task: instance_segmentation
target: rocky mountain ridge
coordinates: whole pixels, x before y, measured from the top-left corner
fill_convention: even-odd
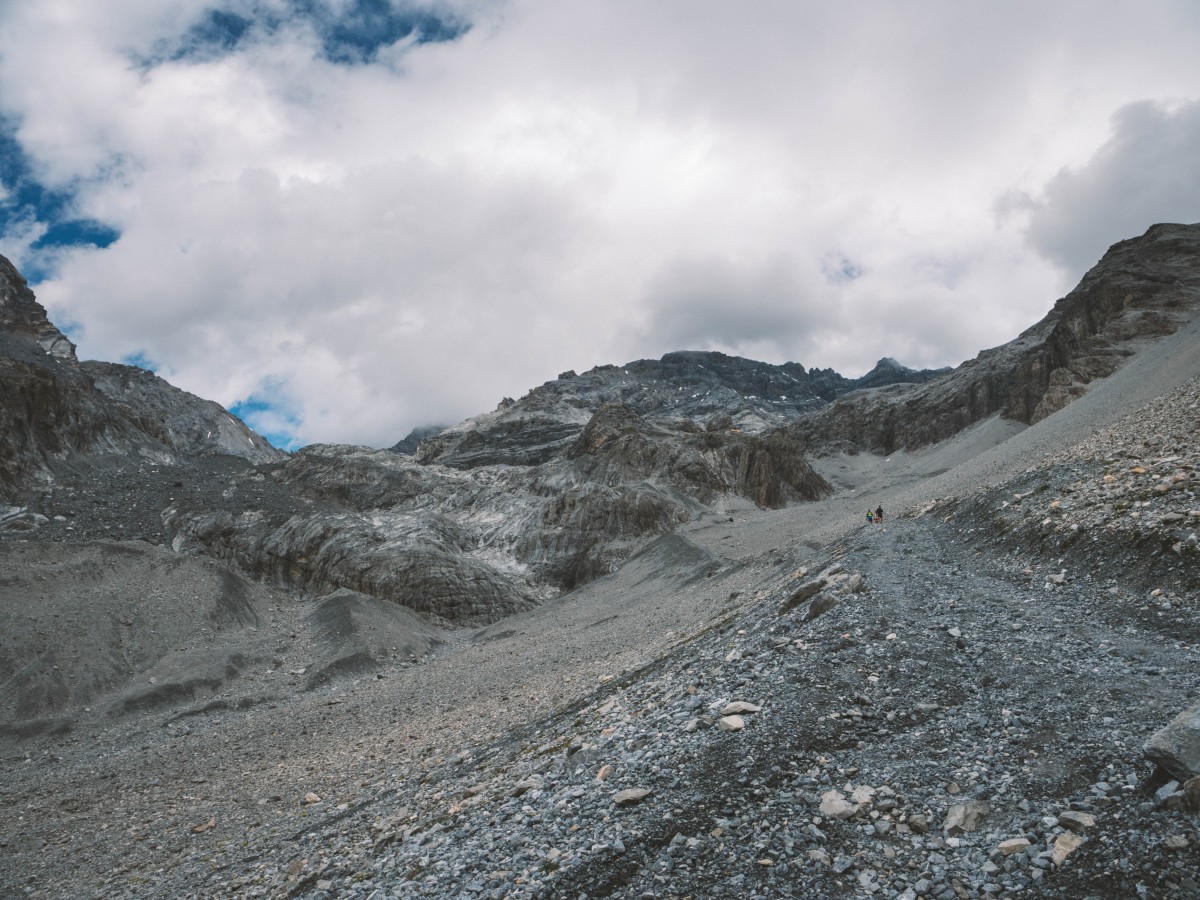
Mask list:
[[[807,370],[797,362],[773,365],[711,351],[681,351],[666,354],[659,360],[640,359],[622,366],[602,365],[581,374],[568,371],[514,401],[506,397],[494,411],[421,436],[414,449],[415,432],[393,448],[412,453],[418,461],[462,468],[493,464],[536,465],[565,451],[594,413],[609,402],[625,405],[650,422],[678,430],[735,430],[752,435],[787,424],[845,394],[862,388],[901,383],[925,383],[949,370],[911,370],[886,357],[862,378],[849,379],[829,369]]]
[[[1057,302],[1047,316],[1009,343],[986,351],[926,385],[890,387],[845,397],[788,427],[813,452],[852,449],[888,454],[900,449],[917,449],[945,439],[994,414],[1027,425],[1040,421],[1085,393],[1089,383],[1112,374],[1142,341],[1172,333],[1200,309],[1200,228],[1194,225],[1159,224],[1151,227],[1143,236],[1116,243],[1071,293]]]

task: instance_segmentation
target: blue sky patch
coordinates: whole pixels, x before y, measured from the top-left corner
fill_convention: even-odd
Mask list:
[[[864,274],[864,270],[859,264],[844,256],[830,255],[822,263],[822,271],[828,281],[837,284],[845,284],[858,279]]]
[[[252,394],[248,399],[232,403],[227,409],[275,447],[290,452],[302,446],[302,442],[295,435],[301,423],[297,417],[282,406],[257,394]]]
[[[380,49],[410,38],[419,43],[452,41],[466,33],[470,26],[465,20],[420,5],[389,0],[355,0],[347,4],[331,4],[324,0],[291,0],[282,8],[265,4],[247,4],[236,12],[227,8],[210,9],[176,41],[158,47],[142,64],[151,66],[164,59],[179,60],[216,58],[258,38],[269,37],[291,22],[304,22],[310,25],[321,41],[323,55],[328,61],[340,64],[370,63]]]
[[[191,27],[180,40],[175,50],[171,55],[172,59],[219,56],[223,53],[234,50],[250,31],[254,21],[238,14],[221,10],[208,10],[200,21]]]
[[[33,285],[53,275],[53,251],[63,248],[86,246],[105,248],[121,237],[117,229],[95,219],[80,217],[75,214],[75,194],[70,190],[49,188],[39,181],[30,160],[18,140],[16,125],[10,120],[0,118],[0,182],[6,194],[0,200],[0,240],[19,230],[23,232],[35,223],[45,225],[45,231],[30,247],[35,252],[34,259],[23,261],[22,272]]]
[[[157,371],[157,365],[146,355],[145,351],[138,351],[138,352],[124,356],[120,360],[121,364],[137,367],[153,373]]]

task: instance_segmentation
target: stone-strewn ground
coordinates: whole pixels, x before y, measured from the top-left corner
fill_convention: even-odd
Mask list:
[[[1006,485],[966,504],[952,514],[969,522],[968,533],[980,523],[980,533],[1006,546],[1031,546],[1062,558],[1064,580],[1075,578],[1077,566],[1132,577],[1155,593],[1150,599],[1165,612],[1191,606],[1200,576],[1200,549],[1197,535],[1200,525],[1200,379],[1194,379]]]
[[[44,896],[498,897],[1061,897],[1191,897],[1200,889],[1200,821],[1162,791],[1166,778],[1141,754],[1143,741],[1200,693],[1193,551],[1146,540],[1122,522],[1121,498],[1140,499],[1139,473],[1105,482],[1113,458],[1154,473],[1142,522],[1162,520],[1162,503],[1189,506],[1186,486],[1158,494],[1163,454],[1148,434],[1175,443],[1196,383],[986,494],[920,506],[880,527],[856,526],[817,553],[769,550],[731,565],[675,537],[644,561],[536,612],[499,623],[397,677],[341,683],[287,709],[221,713],[119,731],[91,746],[27,743],[2,800],[16,815],[1,837],[13,863],[8,890]],[[1041,507],[1067,511],[1026,516],[1012,497],[1045,478]],[[1077,515],[1085,535],[1064,547],[1042,520]]]

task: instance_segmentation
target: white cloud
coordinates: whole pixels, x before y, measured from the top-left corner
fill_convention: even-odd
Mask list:
[[[207,4],[142,2],[104,10],[82,0],[4,6],[0,23],[0,112],[18,118],[20,139],[47,183],[75,188],[81,213],[117,226],[122,239],[104,250],[72,251],[38,292],[53,314],[81,324],[81,353],[108,359],[143,350],[180,386],[225,403],[273,394],[297,419],[300,438],[391,444],[416,424],[453,421],[562,372],[696,345],[860,373],[886,354],[920,367],[953,363],[1017,334],[1072,285],[1056,264],[1077,258],[1104,228],[1068,213],[1091,181],[1117,185],[1148,158],[1145,150],[1105,150],[1111,113],[1135,101],[1192,102],[1200,76],[1200,30],[1188,3],[961,4],[930,1],[900,8],[872,3],[556,2],[541,0],[456,5],[476,26],[453,43],[399,44],[368,65],[340,66],[325,60],[309,23],[262,31],[228,52],[143,66],[139,62],[198,22]],[[1091,207],[1121,238],[1141,231],[1164,210],[1161,193],[1146,195],[1133,216],[1115,199]],[[996,198],[1036,196],[1037,212],[996,219]],[[857,278],[830,278],[830,260],[853,262]],[[1177,127],[1178,154],[1197,149],[1195,131]],[[28,248],[10,235],[0,245],[20,263]],[[1118,125],[1152,137],[1154,125]]]
[[[1028,234],[1032,245],[1075,277],[1080,277],[1111,244],[1144,231],[1148,225],[1161,221],[1192,223],[1200,220],[1200,103],[1194,102],[1172,107],[1145,101],[1122,107],[1112,117],[1112,135],[1086,164],[1077,168],[1065,168],[1049,181],[1040,196],[1016,203],[1017,209],[1030,212]]]

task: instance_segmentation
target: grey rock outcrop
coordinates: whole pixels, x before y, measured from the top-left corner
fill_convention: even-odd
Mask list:
[[[12,335],[21,335],[33,339],[44,353],[56,359],[75,361],[75,345],[55,326],[48,320],[45,310],[37,301],[26,280],[6,258],[0,256],[0,333],[7,332]]]
[[[183,391],[151,372],[134,366],[86,360],[79,367],[91,378],[95,388],[110,399],[133,410],[139,420],[162,425],[155,431],[175,452],[191,455],[226,454],[257,463],[283,459],[287,455],[277,449],[218,404]]]
[[[605,574],[649,541],[691,520],[721,495],[737,493],[767,507],[826,495],[830,488],[807,464],[788,436],[680,432],[654,426],[625,405],[608,404],[595,414],[567,452],[535,467],[483,466],[462,470],[422,464],[394,452],[328,445],[308,446],[269,470],[271,480],[293,499],[269,509],[257,508],[252,493],[257,475],[235,481],[226,492],[230,505],[242,513],[182,506],[169,508],[163,515],[179,549],[209,552],[270,583],[314,594],[348,587],[461,625],[491,622]]]
[[[419,426],[412,429],[406,437],[391,447],[393,451],[410,455],[415,453],[420,444],[424,440],[435,436],[446,430],[446,426],[440,425],[431,425],[427,426]]]

